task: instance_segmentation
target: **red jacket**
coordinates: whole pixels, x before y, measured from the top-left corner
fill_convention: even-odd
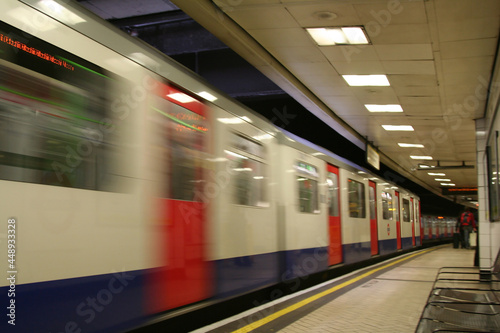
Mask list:
[[[474,216],[471,212],[464,212],[461,216],[460,220],[461,222],[461,226],[465,226],[472,225],[473,228],[477,228],[476,227]],[[465,215],[468,214],[468,216]]]

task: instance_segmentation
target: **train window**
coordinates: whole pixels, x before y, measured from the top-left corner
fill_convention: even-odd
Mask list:
[[[410,215],[411,214],[410,209],[410,201],[406,199],[403,199],[403,209],[402,207],[403,222],[411,222],[411,218]]]
[[[349,207],[349,211],[350,217],[361,218],[365,218],[366,216],[365,190],[365,185],[362,183],[348,178],[348,189]]]
[[[395,217],[396,221],[400,221],[399,212],[399,196],[394,196],[393,207],[394,207]]]
[[[188,201],[199,201],[203,198],[204,176],[203,162],[207,130],[207,122],[205,117],[181,106],[161,97],[155,99],[152,108],[152,116],[158,132],[153,137],[157,140],[154,144],[156,152],[156,162],[161,173],[163,173],[162,180],[163,186],[159,197]]]
[[[339,207],[338,192],[339,188],[338,183],[338,178],[337,174],[329,172],[327,177],[328,193],[328,202],[329,216],[339,216]]]
[[[420,223],[420,213],[418,207],[418,202],[415,202],[415,221],[417,224]]]
[[[265,152],[265,148],[261,144],[247,138],[238,134],[230,133],[230,140],[231,150],[225,150],[226,156],[229,162],[229,168],[231,176],[232,193],[233,203],[240,205],[263,207],[269,206],[266,196],[266,166],[264,162]]]
[[[235,148],[246,153],[260,158],[265,160],[265,148],[261,144],[247,138],[241,135],[234,133],[230,133],[230,145]]]
[[[375,188],[374,188],[370,186],[369,189],[369,201],[370,215],[370,219],[376,219],[376,203]]]
[[[319,175],[316,167],[299,161],[296,165],[297,174],[298,192],[298,203],[299,211],[305,213],[319,213],[319,204],[318,197],[319,193],[318,188],[318,183],[317,179]]]
[[[1,61],[0,66],[0,158],[0,179],[93,190],[112,190],[106,178],[111,150],[105,117],[104,93],[106,85],[102,77],[94,78],[95,88],[101,91],[95,91],[61,82],[37,73]]]
[[[392,220],[393,218],[393,210],[394,212],[393,204],[393,200],[391,194],[387,192],[383,192],[381,193],[382,201],[383,219],[388,220]]]

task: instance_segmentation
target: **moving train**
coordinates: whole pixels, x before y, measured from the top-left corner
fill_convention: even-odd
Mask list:
[[[147,45],[127,35],[72,2],[45,0],[4,0],[0,2],[0,242],[3,255],[0,268],[7,277],[0,281],[1,318],[0,332],[123,332],[145,324],[155,315],[208,300],[215,302],[285,281],[421,245],[423,233],[419,198],[399,185],[380,178],[353,163],[277,127],[208,85],[204,80]]]

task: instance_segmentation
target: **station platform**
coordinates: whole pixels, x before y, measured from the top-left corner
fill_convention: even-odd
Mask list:
[[[192,331],[194,333],[209,333],[278,332],[282,333],[325,332],[415,332],[441,267],[464,267],[473,269],[474,257],[474,250],[456,249],[447,244],[410,253],[351,273],[294,294],[273,301],[208,326]]]

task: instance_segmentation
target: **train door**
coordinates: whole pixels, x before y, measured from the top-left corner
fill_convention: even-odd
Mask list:
[[[379,253],[378,244],[378,228],[377,219],[376,200],[377,196],[376,195],[376,183],[372,181],[369,181],[369,188],[370,222],[371,246],[371,255],[375,255]]]
[[[334,265],[342,262],[342,251],[341,228],[340,206],[339,179],[339,169],[336,167],[329,164],[327,166],[328,204],[328,220],[330,241],[329,246],[329,265]]]
[[[414,213],[414,199],[412,198],[410,198],[411,205],[410,206],[410,215],[411,221],[412,239],[412,245],[414,246],[416,245],[415,232],[415,219],[416,217]]]
[[[395,191],[396,205],[395,203],[396,217],[396,221],[397,241],[397,249],[402,249],[401,232],[400,212],[400,195],[398,191]]]
[[[158,218],[160,225],[159,229],[161,265],[152,275],[152,306],[155,311],[162,311],[206,299],[211,295],[211,269],[207,260],[207,222],[206,206],[202,200],[206,174],[204,167],[204,159],[209,150],[210,134],[205,104],[171,86],[160,84],[160,90],[151,107],[151,118],[157,126],[154,144],[156,158],[155,163],[159,171],[161,182],[158,194]]]

